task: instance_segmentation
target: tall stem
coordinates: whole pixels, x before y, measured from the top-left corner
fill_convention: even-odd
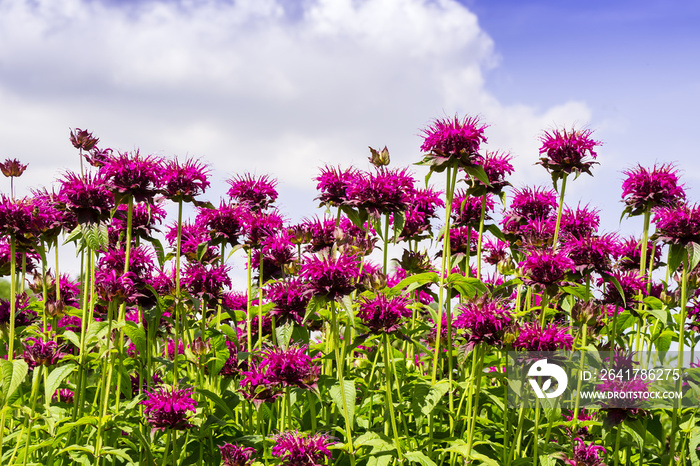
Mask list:
[[[686,252],[686,256],[683,261],[683,266],[681,284],[681,314],[679,334],[678,365],[678,370],[680,374],[683,368],[684,358],[683,352],[684,350],[684,337],[685,323],[687,316],[687,292],[688,270],[688,263],[689,259]],[[675,448],[678,425],[678,413],[680,407],[677,403],[673,410],[670,443],[671,459],[675,454]],[[676,391],[681,393],[682,385],[682,378],[679,378],[676,385]]]
[[[333,341],[334,352],[342,402],[343,415],[346,427],[345,431],[350,452],[350,458],[353,465],[355,465],[355,455],[352,437],[352,424],[349,416],[349,412],[346,398],[343,371],[344,373],[344,362],[340,355],[339,330],[337,320],[337,313],[335,301],[331,299],[331,329]]]
[[[390,358],[393,358],[389,353],[389,345],[388,334],[384,333],[383,337],[385,366],[385,380],[386,402],[389,411],[389,415],[394,439],[394,443],[397,450],[398,456],[400,461],[403,461],[403,455],[399,439],[396,423],[396,419],[393,405],[391,385],[391,369]]]
[[[9,338],[8,361],[12,361],[14,358],[15,322],[16,314],[16,283],[15,279],[16,271],[16,248],[14,235],[10,235],[10,305]]]
[[[178,200],[178,206],[177,235],[176,242],[176,251],[175,282],[175,295],[176,295],[174,319],[175,323],[174,346],[173,369],[173,388],[176,384],[178,379],[178,369],[179,327],[181,308],[181,297],[180,272],[181,260],[182,226],[183,204],[182,198]]]
[[[563,206],[564,204],[564,197],[566,185],[568,174],[564,174],[562,181],[559,203],[556,222],[554,235],[553,240],[553,248],[556,249],[558,244],[558,240],[561,220]]]
[[[481,266],[482,262],[481,257],[483,235],[484,227],[485,215],[485,211],[487,199],[487,194],[483,194],[482,198],[480,218],[479,229],[479,233],[477,243],[477,279],[481,281]],[[470,245],[467,246],[470,247]]]

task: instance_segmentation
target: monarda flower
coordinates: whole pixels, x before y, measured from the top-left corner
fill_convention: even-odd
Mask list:
[[[683,245],[684,246],[690,243],[700,243],[700,205],[697,204],[693,205],[684,204],[676,207],[661,207],[655,210],[654,222],[656,223],[656,230],[655,237],[666,243]]]
[[[525,187],[514,192],[514,196],[509,208],[509,214],[520,219],[528,220],[541,219],[545,219],[554,214],[558,205],[557,197],[555,191],[540,187]]]
[[[86,130],[82,130],[79,128],[74,129],[76,130],[71,130],[69,138],[71,143],[75,148],[80,150],[89,151],[94,148],[98,141],[99,143],[99,138],[95,138],[92,133],[91,133]]]
[[[413,193],[409,201],[405,215],[404,227],[397,239],[398,241],[411,240],[418,240],[422,239],[431,233],[431,220],[437,218],[437,208],[446,206],[441,197],[441,192],[429,188],[427,189],[416,189]]]
[[[530,252],[525,261],[520,263],[522,270],[524,284],[536,287],[540,289],[555,293],[557,287],[566,279],[568,271],[575,272],[575,263],[562,252],[546,251],[537,251]]]
[[[455,226],[469,226],[473,228],[478,228],[480,221],[483,197],[470,196],[465,191],[460,191],[455,194],[453,201],[451,216]],[[484,217],[485,221],[490,219],[490,213],[495,207],[494,201],[490,195],[486,195]]]
[[[214,244],[226,244],[230,246],[236,246],[239,242],[239,238],[243,236],[241,215],[242,209],[237,206],[227,202],[221,201],[219,207],[215,209],[200,208],[196,220],[195,224],[203,228],[208,231]]]
[[[609,275],[614,278],[622,291],[622,295],[611,279],[605,280],[601,277],[598,281],[599,285],[605,284],[602,301],[605,304],[611,304],[623,309],[628,309],[632,310],[638,301],[639,294],[646,295],[647,280],[639,276],[639,271],[630,270],[625,272],[616,271]]]
[[[605,382],[596,386],[596,391],[602,394],[601,398],[600,405],[607,413],[603,423],[605,427],[609,428],[617,425],[628,419],[632,419],[643,412],[641,408],[644,397],[644,393],[649,391],[650,380],[635,379],[623,380],[613,378],[605,381]]]
[[[27,326],[35,321],[37,316],[35,312],[31,309],[29,297],[26,293],[17,293],[15,300],[15,327],[22,327]],[[0,323],[9,323],[10,321],[11,308],[9,300],[0,299]]]
[[[396,331],[400,326],[402,317],[411,317],[411,310],[407,307],[411,301],[407,296],[400,295],[389,298],[384,293],[379,293],[373,298],[362,298],[357,315],[364,325],[368,327],[372,333],[380,333],[384,332],[388,333]]]
[[[301,268],[300,276],[309,286],[315,295],[331,300],[350,294],[356,288],[356,281],[359,277],[360,273],[359,268],[359,261],[356,257],[341,253],[334,255],[321,253],[317,255],[307,256]]]
[[[304,232],[309,238],[308,244],[304,247],[304,251],[308,253],[315,253],[330,249],[335,243],[336,220],[329,217],[319,218],[316,216],[309,219],[304,219],[300,225]]]
[[[227,181],[231,187],[227,193],[231,199],[239,203],[247,205],[250,210],[257,211],[265,209],[277,200],[278,193],[275,188],[278,181],[270,179],[267,175],[257,178],[250,174],[239,175]]]
[[[569,235],[577,238],[581,238],[595,234],[599,228],[600,218],[597,209],[591,209],[587,206],[581,207],[577,207],[575,211],[567,206],[565,206],[562,213],[561,222],[561,229],[562,235]]]
[[[605,466],[599,454],[606,454],[606,449],[602,446],[592,444],[588,445],[580,438],[573,438],[573,457],[564,459],[564,463],[568,466]]]
[[[564,244],[564,249],[569,257],[575,264],[576,271],[582,275],[589,274],[594,271],[599,273],[610,272],[612,268],[612,261],[613,257],[617,257],[619,249],[616,235],[611,233],[600,236],[570,237]]]
[[[46,342],[39,338],[31,337],[24,340],[24,352],[22,357],[27,363],[30,368],[34,368],[41,365],[49,366],[50,365],[55,365],[64,355],[56,342],[50,340]]]
[[[639,215],[656,207],[672,207],[681,201],[685,199],[685,192],[679,183],[678,172],[672,164],[658,166],[656,165],[650,170],[639,165],[623,172],[627,176],[622,186],[623,191],[622,195],[623,201],[626,205],[624,212],[631,216]]]
[[[275,444],[272,448],[272,455],[282,459],[282,465],[287,466],[319,466],[332,456],[328,448],[328,436],[319,433],[307,436],[295,431],[286,431],[274,437]]]
[[[260,247],[261,243],[267,238],[273,235],[278,231],[283,228],[284,220],[276,209],[272,209],[265,211],[241,209],[242,230],[246,233],[245,239],[243,243],[247,248],[255,248]]]
[[[68,171],[60,181],[61,187],[59,193],[60,200],[65,203],[66,210],[74,215],[79,224],[92,224],[107,220],[114,205],[114,197],[110,190],[106,185],[106,181],[104,177],[100,175],[94,176],[87,174],[82,176]]]
[[[453,324],[454,327],[462,329],[466,331],[466,338],[469,345],[473,346],[483,343],[487,345],[498,346],[502,345],[504,331],[513,324],[513,320],[511,310],[505,307],[502,302],[496,300],[480,299],[475,301],[462,304],[458,307],[459,313]]]
[[[344,204],[366,212],[378,219],[382,214],[386,214],[405,211],[411,198],[414,188],[414,178],[404,169],[389,170],[379,169],[355,178],[347,188],[348,201]]]
[[[180,253],[184,256],[191,262],[211,263],[218,257],[218,249],[214,246],[208,244],[210,238],[210,234],[202,224],[198,223],[183,222],[180,226]],[[178,224],[175,222],[168,227],[165,237],[169,244],[173,249],[177,249]],[[200,251],[201,244],[207,247],[202,251]]]
[[[198,161],[193,159],[188,159],[183,163],[176,159],[168,161],[164,164],[162,184],[163,184],[163,193],[167,198],[177,202],[181,200],[185,202],[193,202],[195,197],[203,194],[210,185],[208,178],[209,172],[206,166]]]
[[[510,162],[513,157],[509,154],[504,154],[497,151],[495,152],[487,151],[485,156],[480,159],[479,163],[484,171],[489,182],[487,186],[477,177],[472,177],[472,185],[468,191],[469,195],[480,197],[487,193],[499,195],[506,186],[510,186],[510,183],[505,180],[506,176],[512,174],[514,170],[513,166]]]
[[[163,167],[161,159],[152,155],[142,156],[138,150],[132,153],[124,152],[110,159],[100,170],[100,174],[106,178],[118,204],[124,203],[130,196],[137,202],[153,203],[155,194],[157,194],[162,184]]]
[[[313,359],[307,355],[307,346],[300,347],[290,346],[285,349],[279,348],[272,348],[263,351],[262,359],[259,366],[259,370],[264,373],[268,383],[277,384],[283,387],[290,387],[311,388],[315,387],[319,375],[320,367],[314,363]]]
[[[188,421],[188,411],[195,413],[197,404],[192,397],[193,390],[189,388],[182,389],[178,389],[167,387],[161,387],[152,392],[145,391],[147,398],[139,403],[145,406],[144,413],[148,421],[153,428],[164,430],[168,428],[176,430],[183,430],[192,426]]]
[[[224,377],[234,377],[240,374],[241,370],[248,366],[245,361],[239,361],[238,359],[239,347],[237,342],[226,339],[226,346],[229,353],[229,356],[218,374]]]
[[[186,267],[182,278],[182,282],[190,294],[201,299],[206,299],[207,302],[214,302],[223,297],[223,288],[231,288],[231,280],[228,275],[229,267],[225,265],[217,266],[211,265],[207,266],[199,263],[189,263]]]
[[[354,183],[356,178],[361,176],[357,170],[353,168],[342,170],[339,168],[325,166],[321,171],[321,174],[314,179],[318,182],[316,188],[320,194],[315,199],[320,201],[320,206],[326,205],[329,206],[341,206],[348,200],[347,187]]]
[[[132,211],[132,242],[137,238],[147,240],[153,237],[153,232],[158,231],[156,226],[161,224],[166,215],[165,211],[158,203],[150,204],[134,203]],[[128,206],[124,204],[120,204],[117,208],[111,220],[109,227],[109,236],[110,244],[116,244],[125,241],[128,221]]]
[[[223,466],[248,466],[252,464],[252,458],[256,453],[255,449],[232,444],[226,443],[219,447],[222,458],[222,462]]]
[[[592,130],[572,130],[562,129],[557,129],[545,132],[540,138],[542,145],[539,151],[542,156],[537,163],[541,165],[550,173],[555,184],[560,179],[572,173],[578,175],[585,173],[591,175],[590,170],[597,155],[593,148],[601,143],[591,138]]]
[[[292,243],[286,230],[282,230],[268,237],[261,243],[261,247],[253,252],[251,259],[251,264],[252,269],[258,271],[258,279],[260,274],[260,266],[262,262],[262,275],[263,281],[280,278],[285,275],[285,268],[292,264],[296,259],[296,252]]]
[[[423,130],[424,136],[424,141],[420,148],[426,155],[421,163],[429,165],[433,171],[441,172],[449,166],[465,167],[471,167],[478,164],[480,157],[478,153],[481,144],[487,141],[484,132],[488,125],[481,124],[477,117],[465,117],[460,120],[456,115],[453,119],[435,119],[430,126]]]
[[[18,159],[11,159],[7,158],[4,162],[0,162],[0,172],[6,177],[12,177],[12,178],[21,176],[27,168],[27,164],[20,163]]]
[[[73,404],[74,400],[74,392],[68,389],[58,389],[54,394],[52,398],[53,400],[68,404]]]
[[[260,368],[257,362],[253,361],[249,366],[247,371],[241,372],[242,377],[240,381],[241,392],[245,398],[249,400],[257,406],[259,406],[263,403],[272,401],[282,394],[282,390],[280,386],[270,381],[266,370]]]
[[[529,322],[522,325],[518,332],[518,336],[512,346],[516,349],[537,352],[551,352],[559,350],[572,350],[573,338],[568,332],[568,328],[560,327],[555,323],[551,323],[542,328],[538,322]]]
[[[269,315],[274,316],[278,325],[288,322],[294,322],[299,325],[301,325],[305,315],[307,306],[310,301],[311,294],[307,286],[298,278],[292,278],[288,280],[275,282],[267,286],[266,295],[268,300],[275,304]]]
[[[624,271],[632,270],[639,271],[641,264],[641,240],[632,236],[621,240],[618,251],[618,258],[617,266]],[[654,255],[653,261],[654,263],[653,268],[657,267],[661,258],[661,246],[650,240],[647,244],[647,268],[651,261],[652,251]]]

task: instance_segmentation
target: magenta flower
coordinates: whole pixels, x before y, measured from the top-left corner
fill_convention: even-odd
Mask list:
[[[95,146],[88,152],[83,154],[83,158],[92,166],[97,168],[101,168],[113,158],[113,151],[111,148],[101,149]]]
[[[265,239],[273,235],[283,227],[284,221],[279,212],[275,209],[263,212],[264,211],[242,209],[240,216],[243,226],[242,230],[246,233],[246,237],[244,243],[248,248],[258,248]]]
[[[634,270],[639,271],[641,264],[641,240],[632,236],[623,240],[620,244],[618,252],[619,259],[616,265],[623,270]],[[647,269],[651,260],[652,250],[654,253],[654,268],[657,267],[661,258],[661,246],[650,240],[647,244]]]
[[[272,348],[263,351],[263,356],[258,368],[265,376],[267,383],[277,384],[283,387],[293,386],[303,388],[310,388],[315,387],[319,374],[320,368],[311,357],[307,355],[307,346],[297,347],[293,345],[285,349],[279,348]]]
[[[132,213],[132,242],[139,238],[147,240],[153,237],[154,231],[159,231],[155,226],[161,224],[166,215],[165,210],[157,203],[152,205],[139,203],[134,203]],[[109,226],[109,234],[110,244],[124,243],[126,239],[126,232],[128,220],[128,206],[124,204],[120,204],[114,213]]]
[[[308,243],[303,250],[309,253],[315,253],[330,249],[335,244],[336,234],[336,220],[329,217],[319,218],[316,216],[309,219],[304,219],[300,225],[305,237],[308,236]]]
[[[420,148],[423,152],[427,153],[422,163],[430,165],[432,170],[441,172],[449,166],[471,167],[479,163],[479,157],[478,152],[481,144],[487,141],[484,132],[487,126],[481,123],[477,117],[464,117],[461,121],[456,115],[453,119],[435,119],[428,128],[423,130],[424,136],[424,141]]]
[[[321,193],[315,199],[320,201],[320,205],[335,206],[343,205],[348,201],[347,188],[354,183],[357,178],[361,176],[359,172],[353,168],[341,171],[341,168],[329,167],[327,166],[321,169],[321,174],[314,179],[318,182],[316,189]]]
[[[390,298],[384,294],[380,293],[371,299],[364,297],[361,299],[357,315],[364,325],[368,327],[372,333],[393,332],[399,329],[402,317],[411,317],[411,310],[406,307],[410,304],[410,300],[407,296],[400,295]]]
[[[569,174],[574,173],[578,176],[582,173],[587,173],[591,175],[590,170],[597,155],[593,148],[601,143],[591,138],[592,130],[576,130],[572,128],[570,131],[565,129],[557,129],[545,133],[540,138],[542,145],[538,153],[544,154],[537,163],[541,165],[550,173],[555,184],[558,180]]]
[[[188,159],[182,164],[176,159],[166,162],[163,171],[163,177],[162,181],[164,194],[167,198],[177,202],[181,200],[185,202],[193,202],[195,197],[203,194],[210,185],[207,178],[209,173],[207,166],[194,159]]]
[[[616,235],[611,233],[600,236],[571,237],[564,245],[564,249],[567,253],[567,255],[575,264],[576,271],[584,275],[595,271],[599,273],[606,272],[610,272],[612,268],[612,258],[619,256],[619,248]]]
[[[252,362],[249,366],[247,371],[241,371],[242,377],[240,381],[241,392],[245,398],[249,400],[257,406],[265,402],[273,401],[282,394],[282,390],[280,386],[270,380],[269,375],[266,370],[260,367],[256,362]]]
[[[135,304],[137,299],[142,296],[138,291],[136,283],[139,279],[133,272],[124,273],[113,269],[101,268],[95,272],[96,291],[101,300],[107,303],[114,302],[118,305],[125,301],[129,304]]]
[[[100,168],[100,174],[106,178],[113,191],[117,204],[123,203],[131,195],[136,202],[144,202],[153,203],[155,195],[161,187],[163,170],[161,159],[152,155],[142,156],[138,150],[132,153],[124,152],[108,160],[104,166]]]
[[[482,202],[482,196],[477,197],[469,195],[464,191],[459,191],[454,195],[451,216],[455,226],[469,226],[473,228],[478,228],[480,222]],[[489,214],[494,210],[495,205],[491,195],[486,195],[486,199],[484,219],[488,220],[491,218]]]
[[[647,280],[639,276],[639,271],[630,270],[625,272],[616,271],[609,275],[616,279],[622,290],[622,296],[615,285],[609,281],[605,282],[603,278],[599,279],[599,285],[605,283],[602,301],[605,304],[612,304],[620,308],[633,310],[635,304],[637,303],[639,294],[646,295]]]
[[[259,276],[261,260],[262,258],[262,273],[263,281],[280,278],[286,274],[286,270],[296,259],[296,252],[294,247],[286,230],[282,230],[270,236],[269,236],[262,241],[259,249],[254,250],[251,259],[251,265],[252,269],[257,271]]]
[[[251,457],[256,454],[255,449],[232,444],[226,443],[219,447],[222,458],[223,466],[249,466],[252,462]]]
[[[236,176],[227,182],[232,186],[228,192],[230,198],[240,203],[247,205],[249,209],[256,211],[265,209],[273,203],[277,198],[278,194],[275,188],[278,181],[270,179],[267,175],[257,178],[250,174]]]
[[[206,265],[198,263],[189,263],[186,267],[181,281],[191,295],[196,296],[201,299],[206,299],[207,302],[214,302],[223,297],[223,288],[231,288],[231,280],[228,274],[230,267],[223,265],[218,266],[212,265]]]
[[[480,159],[479,163],[486,174],[489,182],[488,186],[484,185],[483,182],[476,177],[473,178],[473,185],[469,190],[469,194],[476,196],[481,196],[487,193],[492,194],[500,194],[506,186],[510,186],[510,183],[506,181],[506,177],[514,172],[514,166],[510,162],[513,157],[509,154],[503,154],[497,151],[495,152],[487,151],[485,156]]]
[[[404,169],[387,170],[383,168],[355,177],[346,189],[348,200],[345,204],[367,212],[377,219],[382,214],[386,214],[405,211],[411,199],[414,189],[414,178]]]
[[[17,293],[15,300],[15,327],[22,327],[30,325],[36,320],[37,315],[31,308],[29,298],[26,293]],[[9,323],[10,321],[11,308],[9,300],[0,299],[0,323]]]
[[[288,280],[275,282],[269,285],[266,291],[266,295],[269,301],[274,303],[274,308],[268,313],[275,317],[278,325],[294,320],[300,326],[306,313],[306,307],[310,301],[311,295],[309,289],[300,279],[295,277]]]
[[[30,368],[34,368],[41,365],[54,365],[65,355],[55,341],[50,340],[46,342],[39,338],[31,337],[24,340],[24,352],[22,357],[27,363]]]
[[[319,433],[307,436],[295,431],[286,431],[274,437],[276,443],[272,448],[272,455],[282,459],[282,465],[287,466],[319,466],[332,456],[327,447],[328,443],[328,437],[324,434]]]
[[[678,172],[672,164],[658,166],[656,165],[650,170],[639,165],[632,169],[622,172],[627,176],[622,186],[623,190],[622,197],[626,207],[624,212],[631,216],[639,215],[650,210],[655,207],[672,207],[681,201],[685,199],[685,192],[679,183]]]
[[[656,223],[656,230],[655,237],[666,243],[679,244],[684,246],[692,242],[696,243],[700,243],[700,204],[691,205],[685,204],[674,207],[661,207],[655,210],[654,222]]]
[[[218,374],[224,377],[234,377],[241,373],[241,370],[247,366],[247,362],[238,360],[239,347],[237,342],[226,339],[226,346],[229,352],[229,356]]]
[[[52,398],[62,403],[73,404],[74,400],[74,392],[68,389],[58,389],[54,394]]]
[[[522,325],[519,330],[518,335],[513,345],[514,348],[522,350],[540,352],[551,352],[559,350],[572,350],[573,338],[568,332],[568,328],[560,327],[555,323],[550,323],[546,327],[542,328],[538,322],[529,322]]]
[[[74,215],[78,223],[82,224],[98,223],[109,218],[111,209],[114,205],[114,197],[110,190],[106,185],[106,181],[104,177],[100,175],[94,177],[89,174],[82,176],[68,171],[60,182],[61,186],[59,193],[60,200],[65,203],[66,210]]]
[[[464,226],[462,227],[455,227],[450,229],[450,246],[451,254],[456,254],[473,255],[476,251],[478,236],[478,232],[469,226]]]
[[[339,297],[350,294],[356,288],[356,281],[359,277],[359,261],[356,257],[340,253],[334,256],[324,253],[307,257],[301,267],[300,276],[305,282],[308,282],[311,289],[315,295],[324,297],[330,300],[333,300]]]
[[[580,438],[574,438],[573,454],[573,458],[566,458],[564,463],[568,466],[605,466],[599,454],[606,454],[606,449],[602,446],[592,444],[588,445]]]
[[[601,408],[606,410],[607,414],[603,424],[607,427],[618,425],[627,419],[631,419],[641,413],[642,400],[644,399],[642,394],[649,391],[650,380],[635,379],[628,380],[610,379],[596,386],[597,392],[612,393],[615,395],[606,395],[600,402]]]
[[[512,216],[528,220],[541,219],[545,219],[555,214],[558,204],[556,193],[554,190],[538,187],[531,188],[525,187],[514,192],[514,196],[509,210]]]
[[[575,211],[567,206],[565,206],[562,213],[561,224],[561,229],[562,235],[569,235],[579,239],[596,233],[598,229],[600,221],[599,213],[598,209],[592,209],[587,206],[581,207],[577,207]]]
[[[510,244],[498,239],[488,238],[484,244],[484,254],[483,259],[487,264],[496,265],[505,261],[509,256],[509,250]]]
[[[523,277],[523,284],[530,285],[554,293],[559,285],[563,283],[569,271],[575,272],[575,264],[571,259],[561,252],[545,251],[537,251],[530,252],[525,261],[521,262]]]
[[[212,263],[218,256],[218,251],[217,247],[208,244],[210,239],[210,234],[202,224],[196,223],[183,222],[180,227],[181,244],[180,251],[190,262]],[[178,224],[175,222],[168,227],[165,237],[171,247],[176,250],[177,244]],[[200,257],[198,254],[199,247],[204,244],[207,245]]]
[[[147,398],[139,403],[145,406],[144,413],[148,421],[153,428],[164,430],[168,428],[176,430],[183,430],[192,426],[188,421],[187,411],[195,413],[197,405],[196,401],[192,397],[193,390],[189,388],[182,389],[178,389],[167,387],[161,387],[152,392],[145,391]]]
[[[89,151],[99,142],[99,138],[94,138],[92,134],[86,130],[82,130],[79,128],[74,129],[76,130],[71,130],[69,139],[73,146],[78,149]]]
[[[7,158],[4,162],[0,162],[0,172],[6,177],[18,177],[22,175],[27,168],[27,164],[20,163],[18,159],[11,159]]]
[[[437,218],[437,208],[446,206],[441,197],[441,193],[430,188],[426,189],[416,189],[413,193],[405,212],[405,218],[404,227],[397,241],[412,240],[419,240],[430,234],[431,230],[431,220]]]
[[[239,239],[243,234],[242,227],[241,212],[243,211],[240,207],[221,201],[220,206],[215,209],[200,208],[195,223],[200,227],[208,231],[214,244],[223,243],[232,246],[239,244]]]
[[[496,300],[484,299],[464,303],[458,307],[459,313],[454,322],[453,327],[466,330],[466,339],[470,345],[477,345],[482,343],[489,345],[500,347],[503,343],[503,334],[513,323],[513,319],[511,310],[505,307],[502,302]]]

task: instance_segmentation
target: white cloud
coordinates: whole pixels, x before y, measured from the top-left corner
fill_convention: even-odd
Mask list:
[[[60,167],[77,167],[77,157],[67,141],[69,127],[87,128],[102,138],[102,144],[127,151],[137,147],[151,153],[203,156],[217,171],[214,182],[243,170],[268,173],[280,179],[280,186],[308,190],[308,206],[315,186],[311,179],[323,163],[366,166],[367,146],[388,146],[396,163],[406,165],[419,160],[420,129],[434,117],[457,114],[481,114],[489,124],[489,147],[506,149],[521,157],[525,177],[535,173],[526,168],[537,160],[538,132],[555,124],[587,123],[591,113],[583,102],[568,102],[544,111],[521,105],[504,106],[485,90],[484,70],[498,62],[492,40],[479,28],[476,16],[454,0],[322,0],[291,3],[281,0],[142,2],[127,6],[84,0],[0,0],[0,156],[20,157],[41,169],[41,176]]]

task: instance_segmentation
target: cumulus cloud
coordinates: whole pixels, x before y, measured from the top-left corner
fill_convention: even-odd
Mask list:
[[[477,16],[455,0],[241,0],[114,2],[91,0],[0,0],[0,151],[40,168],[43,181],[61,167],[77,167],[77,157],[67,140],[69,126],[87,128],[102,138],[102,145],[124,150],[134,149],[166,155],[195,155],[211,163],[220,179],[242,171],[266,172],[280,179],[280,188],[313,194],[313,178],[322,163],[365,166],[369,146],[388,146],[396,163],[406,165],[419,160],[420,131],[433,117],[479,113],[489,124],[489,147],[514,152],[525,177],[535,173],[530,167],[537,158],[538,133],[556,124],[586,123],[592,115],[584,102],[564,102],[548,110],[519,105],[503,105],[486,90],[485,71],[498,64],[497,45],[480,27]]]

